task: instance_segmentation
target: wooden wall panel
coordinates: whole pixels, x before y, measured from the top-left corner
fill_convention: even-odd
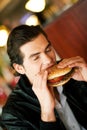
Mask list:
[[[45,28],[46,33],[47,31],[48,36],[54,47],[57,52],[61,58],[72,57],[70,56],[75,56],[79,55],[85,58],[87,62],[87,0],[82,0],[80,1],[72,7],[66,11],[55,20],[52,23],[48,24]]]

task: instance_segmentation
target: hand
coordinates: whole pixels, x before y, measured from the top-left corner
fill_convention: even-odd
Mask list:
[[[77,68],[75,70],[75,72],[72,77],[73,78],[76,80],[82,81],[86,81],[87,83],[87,64],[83,58],[79,56],[75,56],[77,57],[73,57],[65,59],[64,59],[58,64],[58,68],[60,68],[67,67],[67,66],[71,68],[73,67]]]
[[[41,107],[41,116],[42,120],[47,121],[55,121],[56,120],[54,112],[55,103],[55,99],[53,91],[53,88],[47,86],[47,78],[48,72],[47,71],[43,71],[39,73],[35,76],[35,77],[32,88],[36,95],[40,103]]]

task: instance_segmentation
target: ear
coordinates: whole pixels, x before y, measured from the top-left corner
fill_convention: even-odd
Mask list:
[[[25,70],[23,66],[15,63],[13,63],[13,66],[16,71],[21,74],[25,74]]]

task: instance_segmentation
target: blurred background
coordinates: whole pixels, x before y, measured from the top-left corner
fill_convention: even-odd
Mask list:
[[[9,94],[10,94],[16,83],[18,79],[19,78],[15,78],[10,67],[9,63],[9,59],[6,53],[6,43],[8,35],[12,28],[13,28],[18,25],[23,24],[31,25],[35,25],[39,24],[43,26],[44,27],[46,26],[54,20],[59,16],[66,10],[71,7],[79,1],[80,0],[0,0],[0,112],[1,114],[1,109],[5,103]]]

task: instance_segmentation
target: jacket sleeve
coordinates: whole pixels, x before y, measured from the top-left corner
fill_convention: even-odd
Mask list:
[[[2,116],[1,123],[1,127],[6,130],[35,130],[30,124],[29,126],[29,122],[22,120],[24,119],[21,120],[16,117],[13,115],[9,113],[10,114],[4,113]]]
[[[60,130],[60,129],[59,125],[57,124],[59,124],[58,121],[54,122],[45,122],[41,121],[40,124],[40,130],[56,130]],[[59,129],[58,129],[58,128],[59,128]]]
[[[10,114],[4,113],[6,114],[3,114],[1,122],[2,122],[2,125],[4,129],[9,130],[60,130],[60,128],[59,122],[58,121],[54,122],[46,122],[40,121],[40,126],[38,128],[33,124],[32,124],[29,122],[22,119],[22,120],[19,119],[11,114]],[[61,130],[65,130],[66,129],[61,129]]]

